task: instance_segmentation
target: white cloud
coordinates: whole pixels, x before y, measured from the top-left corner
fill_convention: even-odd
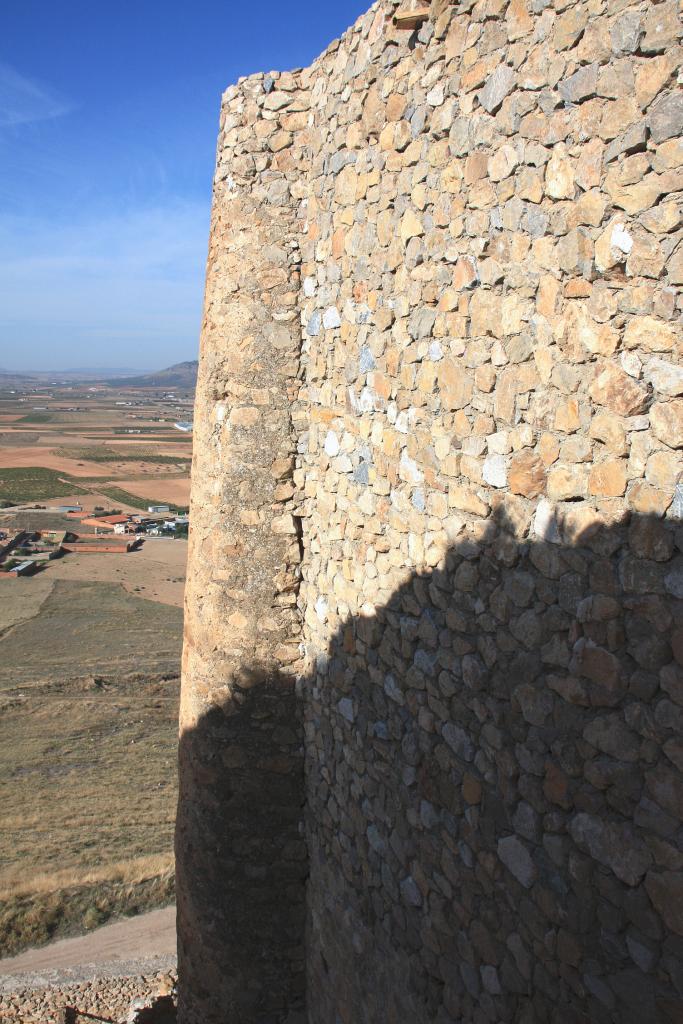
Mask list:
[[[71,104],[48,87],[31,78],[21,74],[5,63],[0,62],[0,127],[8,127],[53,119],[65,115],[73,108]]]

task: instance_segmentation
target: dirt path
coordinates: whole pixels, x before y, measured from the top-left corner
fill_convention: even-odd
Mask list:
[[[175,957],[176,949],[175,918],[175,907],[173,906],[101,927],[85,936],[57,941],[47,946],[25,952],[14,957],[0,960],[0,988],[4,977],[26,973],[31,974],[59,971],[71,968],[133,961]]]

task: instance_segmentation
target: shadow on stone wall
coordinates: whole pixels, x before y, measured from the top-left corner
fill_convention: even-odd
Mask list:
[[[527,526],[514,503],[450,550],[441,568],[413,575],[374,616],[351,619],[338,630],[304,687],[306,823],[309,862],[306,866],[299,829],[303,798],[300,707],[289,681],[254,675],[229,708],[215,708],[181,743],[178,884],[183,943],[180,953],[181,1021],[275,1024],[300,1007],[304,908],[303,879],[308,869],[307,1001],[310,1024],[453,1024],[457,1022],[667,1022],[683,1020],[683,742],[683,556],[683,527],[636,514],[597,528],[547,521],[543,540],[525,541]],[[183,992],[183,965],[199,957],[206,991]]]
[[[252,668],[245,672],[231,700],[214,708],[181,737],[179,749],[179,807],[176,842],[179,965],[188,975],[203,982],[190,991],[179,985],[179,1021],[214,1024],[248,1022],[267,1024],[286,1018],[290,1009],[302,1006],[304,986],[304,888],[307,871],[305,847],[301,825],[303,810],[303,766],[301,713],[292,678],[270,676]]]

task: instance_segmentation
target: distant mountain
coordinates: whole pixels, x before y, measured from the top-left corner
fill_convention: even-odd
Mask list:
[[[71,374],[86,375],[98,379],[111,376],[130,376],[140,372],[137,368],[125,367],[126,368],[112,367],[77,367],[54,372],[62,376]]]
[[[33,370],[25,371],[0,369],[0,377],[9,377],[15,379],[22,379],[34,381],[49,382],[55,381],[64,382],[100,381],[109,378],[130,376],[141,372],[135,368],[111,368],[107,367],[99,368],[80,367],[54,370]]]
[[[106,381],[110,386],[131,387],[152,387],[172,389],[194,389],[196,385],[198,366],[198,361],[194,360],[179,363],[157,372],[138,376],[116,378]]]

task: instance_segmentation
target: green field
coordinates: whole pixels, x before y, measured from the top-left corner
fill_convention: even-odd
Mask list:
[[[33,412],[35,413],[30,413],[20,418],[17,422],[21,423],[44,424],[53,422],[55,416],[51,413],[45,412]]]
[[[100,463],[136,462],[156,464],[189,465],[191,461],[191,456],[160,455],[143,448],[139,451],[135,452],[129,450],[120,452],[102,447],[94,447],[90,448],[62,448],[54,450],[57,456],[77,460]]]
[[[76,480],[67,474],[40,467],[0,468],[0,501],[18,504],[41,501],[69,495],[87,493],[77,485]]]
[[[98,487],[98,493],[107,497],[115,503],[122,503],[145,512],[151,506],[162,504],[168,504],[171,510],[175,512],[182,512],[187,510],[182,506],[177,506],[169,502],[161,502],[159,499],[145,498],[132,494],[121,488],[114,486]]]

